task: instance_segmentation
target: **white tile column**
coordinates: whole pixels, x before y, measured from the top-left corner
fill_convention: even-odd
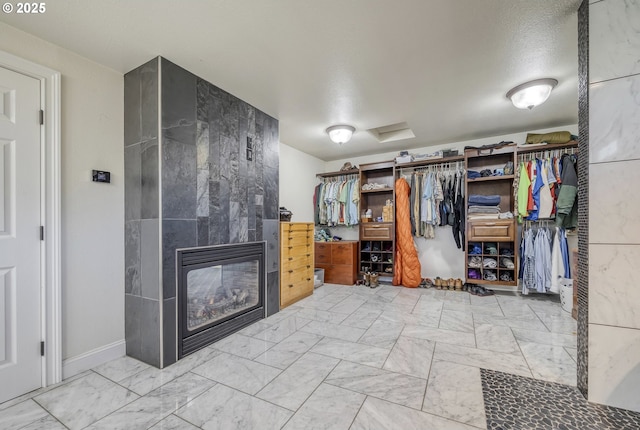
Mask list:
[[[589,11],[589,157],[589,307],[588,396],[590,401],[640,412],[640,0],[590,0]]]

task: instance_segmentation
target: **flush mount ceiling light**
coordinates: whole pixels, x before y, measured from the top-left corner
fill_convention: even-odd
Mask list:
[[[541,104],[547,100],[553,88],[558,84],[557,80],[549,78],[545,78],[524,83],[515,87],[507,92],[506,97],[510,99],[515,107],[522,109],[532,109]]]
[[[326,129],[326,131],[333,142],[341,145],[342,144],[348,142],[351,138],[355,130],[354,126],[346,125],[335,125]]]

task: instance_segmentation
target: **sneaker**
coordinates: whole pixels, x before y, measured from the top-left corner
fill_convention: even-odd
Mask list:
[[[371,251],[370,242],[366,242],[365,246],[362,249],[362,251]]]
[[[504,256],[509,257],[513,256],[513,252],[511,249],[507,248],[501,248],[500,251],[500,255]]]

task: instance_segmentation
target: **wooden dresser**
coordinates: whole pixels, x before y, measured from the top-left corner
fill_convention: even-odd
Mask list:
[[[280,222],[280,307],[283,308],[299,300],[312,294],[314,289],[314,223],[302,223]]]
[[[356,281],[358,276],[357,263],[358,241],[340,241],[336,242],[315,242],[315,268],[325,269],[324,282],[329,283],[348,285],[353,285]]]

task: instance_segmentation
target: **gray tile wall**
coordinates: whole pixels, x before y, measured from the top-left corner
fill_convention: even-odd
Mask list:
[[[131,296],[126,302],[127,326],[127,354],[151,363],[161,354],[152,342],[142,343],[141,339],[148,335],[153,338],[163,335],[163,366],[169,365],[176,360],[175,307],[176,303],[175,252],[176,248],[267,240],[267,307],[269,315],[279,311],[278,253],[279,248],[278,227],[279,150],[278,121],[228,93],[165,59],[155,59],[125,75],[125,156],[126,178],[125,202],[127,215],[126,224],[126,295]],[[139,321],[143,302],[132,297],[156,301],[155,333],[146,333],[148,323]],[[246,156],[247,137],[252,138],[253,156],[249,161]],[[157,326],[162,302],[162,327]],[[162,82],[158,83],[158,61],[160,65]],[[161,158],[158,152],[158,136],[161,136]],[[158,84],[161,88],[161,100],[157,100]],[[160,294],[159,277],[162,281],[162,298]],[[161,124],[156,122],[161,108]]]
[[[578,246],[579,252],[577,280],[578,284],[578,324],[577,347],[577,387],[584,396],[588,398],[588,318],[589,254],[589,194],[588,190],[589,182],[588,172],[589,168],[589,5],[585,0],[578,9],[579,86],[578,90],[579,126],[578,191]]]
[[[160,366],[160,340],[161,332],[158,326],[160,315],[160,285],[159,281],[160,265],[159,253],[160,237],[159,229],[158,130],[158,59],[154,59],[124,75],[124,92],[125,114],[124,120],[125,168],[125,333],[127,354],[151,364]]]

